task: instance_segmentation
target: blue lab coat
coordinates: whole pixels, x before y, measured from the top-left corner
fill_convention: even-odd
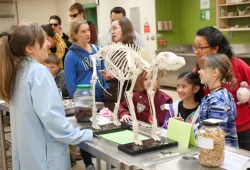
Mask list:
[[[13,95],[10,104],[12,148],[12,152],[13,170],[70,170],[71,168],[67,144],[78,144],[83,141],[91,141],[93,138],[93,134],[91,130],[81,130],[78,128],[75,129],[65,116],[64,107],[54,80],[51,74],[47,68],[33,59],[28,58],[29,63],[26,61],[22,63],[22,69],[17,76],[14,86]]]

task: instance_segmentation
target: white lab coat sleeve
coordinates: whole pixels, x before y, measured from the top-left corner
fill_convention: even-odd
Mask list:
[[[57,88],[54,80],[51,74],[45,66],[41,65],[41,67],[33,70],[33,78],[31,81],[31,96],[33,104],[34,109],[44,126],[47,131],[58,141],[67,144],[71,144],[73,145],[78,144],[83,141],[91,141],[93,138],[93,134],[92,130],[84,129],[86,130],[81,130],[78,128],[74,128],[72,124],[68,120],[65,115],[64,107]]]

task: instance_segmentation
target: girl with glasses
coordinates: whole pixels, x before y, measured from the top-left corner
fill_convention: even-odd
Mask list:
[[[112,42],[116,43],[119,42],[123,43],[124,44],[134,44],[134,40],[135,38],[134,33],[133,26],[131,22],[128,18],[124,17],[123,17],[112,21],[111,26],[111,30]],[[110,74],[104,70],[102,73],[103,76],[109,85],[109,89],[107,90],[112,96],[108,95],[110,94],[105,93],[105,103],[104,103],[107,108],[112,111],[114,110],[114,107],[117,100],[118,88],[118,80],[112,76]],[[125,90],[130,88],[130,84],[129,81],[125,81],[125,83],[123,90],[121,98],[121,102],[122,101],[125,99],[124,94]]]

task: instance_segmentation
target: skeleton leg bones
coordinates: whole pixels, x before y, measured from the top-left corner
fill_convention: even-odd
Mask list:
[[[92,127],[95,129],[100,129],[100,126],[98,125],[96,117],[97,111],[95,99],[95,88],[98,77],[96,71],[96,60],[95,55],[92,55],[90,56],[93,64],[93,68],[92,79],[90,82],[92,86],[92,98],[93,102],[92,111]]]
[[[115,102],[115,106],[113,116],[113,123],[117,126],[121,125],[121,123],[119,121],[117,116],[118,110],[120,103],[121,96],[123,87],[125,81],[126,80],[122,79],[120,81],[119,91],[119,95],[116,104]]]
[[[149,103],[151,107],[153,116],[153,120],[151,133],[151,137],[156,141],[160,141],[160,139],[157,135],[156,133],[157,125],[156,113],[155,109],[154,100],[155,93],[153,89],[154,87],[155,82],[157,81],[158,69],[157,67],[154,67],[152,71],[153,73],[152,82],[148,90],[147,91],[148,96],[149,100]]]
[[[135,84],[136,81],[138,77],[141,72],[142,71],[136,70],[133,76],[131,86],[128,92],[127,90],[125,93],[127,100],[127,104],[128,102],[129,109],[132,119],[132,125],[134,136],[134,143],[137,145],[142,145],[142,143],[140,139],[139,140],[138,126],[138,122],[136,117],[135,110],[132,98],[133,96],[133,91]]]

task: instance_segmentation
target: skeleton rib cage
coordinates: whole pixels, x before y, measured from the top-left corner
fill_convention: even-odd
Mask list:
[[[122,79],[126,80],[130,80],[134,72],[133,71],[138,68],[141,70],[149,70],[150,66],[149,62],[142,58],[140,54],[144,53],[143,52],[137,45],[133,44],[123,45],[125,44],[119,43],[115,43],[108,46],[104,49],[105,51],[103,54],[104,61],[105,67],[108,71],[110,71],[115,78],[119,80]]]

